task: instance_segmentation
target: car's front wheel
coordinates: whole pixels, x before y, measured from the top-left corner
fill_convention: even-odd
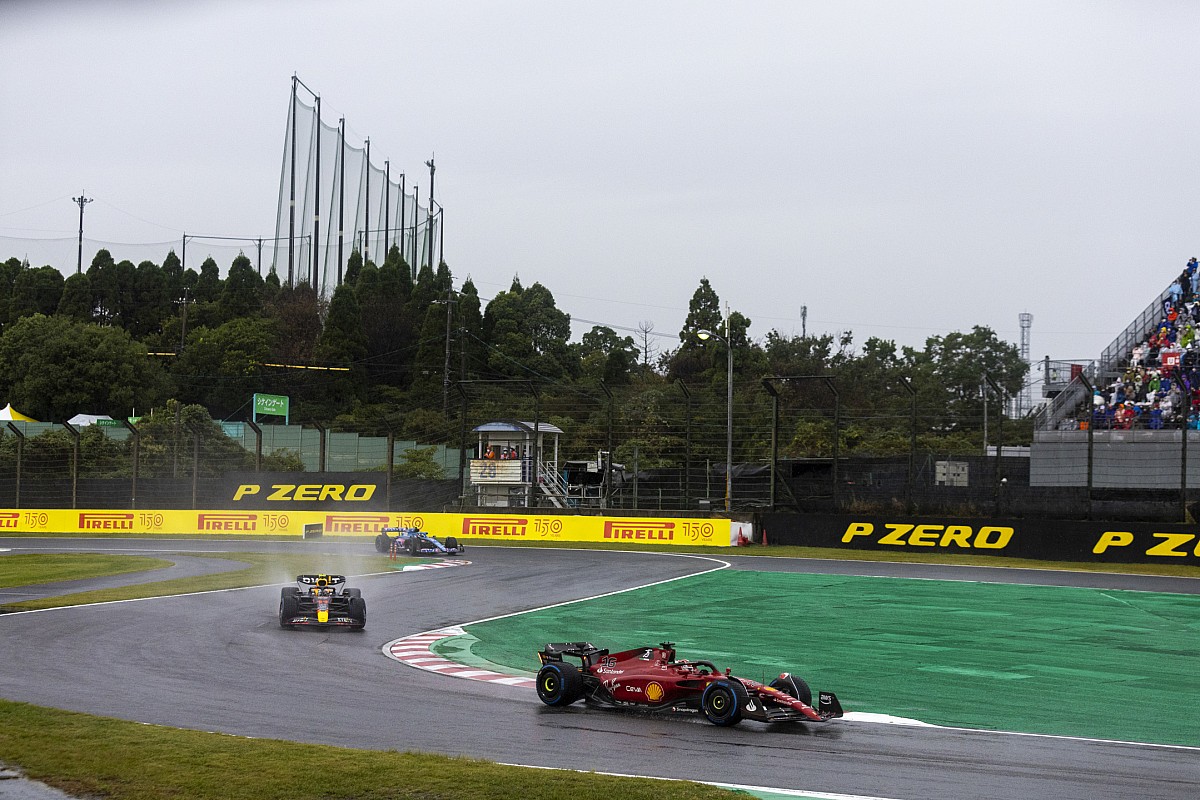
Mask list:
[[[783,673],[769,684],[771,688],[779,690],[801,701],[810,706],[812,705],[812,693],[810,688],[803,678],[789,673]]]
[[[299,615],[299,604],[298,589],[294,587],[285,587],[281,593],[281,598],[279,610],[279,620],[281,628],[289,629],[293,627],[289,622],[289,620]]]
[[[553,662],[543,666],[539,671],[536,679],[538,697],[546,704],[552,706],[564,706],[572,704],[583,695],[583,681],[579,669],[572,664],[565,662]]]
[[[349,604],[349,616],[356,620],[356,625],[352,628],[355,630],[361,630],[365,629],[366,621],[366,604],[364,599],[359,595],[350,597]]]
[[[748,699],[747,691],[740,682],[728,680],[721,680],[708,684],[701,697],[701,708],[707,719],[716,726],[734,726],[742,719],[742,709]]]

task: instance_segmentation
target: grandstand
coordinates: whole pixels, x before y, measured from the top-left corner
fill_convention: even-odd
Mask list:
[[[1044,363],[1046,403],[1036,417],[1030,476],[1031,486],[1080,486],[1121,489],[1173,489],[1186,493],[1187,487],[1200,485],[1200,450],[1193,454],[1189,468],[1189,453],[1200,440],[1200,346],[1200,267],[1193,257],[1178,276],[1107,346],[1096,362],[1084,365],[1048,361]]]

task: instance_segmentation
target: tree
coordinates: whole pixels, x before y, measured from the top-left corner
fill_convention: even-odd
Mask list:
[[[90,322],[92,314],[92,292],[87,273],[74,273],[65,279],[62,292],[56,314],[61,317],[78,322]]]
[[[220,297],[220,317],[225,321],[259,315],[263,304],[263,280],[254,269],[249,258],[240,253],[233,261],[227,277],[224,282]]]
[[[162,367],[147,357],[146,349],[122,330],[36,314],[17,321],[0,336],[0,388],[11,402],[41,420],[65,420],[81,412],[128,416],[134,408],[148,408],[164,399],[170,388]]]
[[[261,319],[235,319],[214,329],[203,327],[190,330],[186,345],[172,364],[181,400],[206,406],[212,412],[225,419],[245,408],[254,392],[262,390],[261,365],[268,360],[275,335],[271,321]]]
[[[126,260],[115,262],[107,249],[100,249],[86,272],[93,292],[93,320],[100,324],[124,327],[130,315],[130,305],[133,299],[136,270],[133,264]]]
[[[982,424],[983,412],[982,386],[986,384],[985,375],[1012,396],[1023,387],[1028,368],[1015,345],[1000,340],[989,327],[975,325],[969,333],[955,332],[942,336],[928,337],[923,353],[905,347],[904,352],[908,367],[918,382],[924,398],[936,398],[940,392],[942,401],[933,400],[935,408],[943,408],[950,419],[944,425],[969,425],[975,427]]]
[[[173,315],[175,297],[165,272],[151,261],[145,261],[138,265],[134,277],[134,301],[130,307],[131,318],[126,327],[135,338],[143,339],[162,330],[164,322]]]
[[[515,277],[510,291],[498,294],[488,305],[484,317],[486,336],[492,347],[488,362],[491,375],[499,377],[562,379],[578,374],[579,368],[577,357],[569,347],[570,317],[556,308],[552,294],[541,284],[535,283],[526,291]]]
[[[583,375],[610,385],[621,385],[629,383],[632,370],[637,366],[639,352],[632,337],[620,337],[611,328],[604,326],[594,326],[591,331],[585,333],[578,348]]]
[[[195,297],[198,303],[212,303],[219,299],[222,287],[218,265],[211,256],[205,259],[201,266],[199,277],[195,285]]]
[[[401,462],[395,465],[394,471],[397,476],[403,478],[432,479],[442,479],[446,477],[442,465],[435,460],[436,447],[413,447],[401,452]]]
[[[63,292],[64,279],[61,273],[50,265],[38,268],[21,270],[17,275],[13,284],[9,317],[9,322],[34,314],[52,315],[56,312]]]

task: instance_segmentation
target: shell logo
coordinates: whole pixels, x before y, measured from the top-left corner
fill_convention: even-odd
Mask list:
[[[665,694],[664,688],[658,682],[651,682],[646,687],[645,692],[647,700],[651,702],[657,702],[662,700]]]

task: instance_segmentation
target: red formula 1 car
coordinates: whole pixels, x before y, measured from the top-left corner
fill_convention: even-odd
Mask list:
[[[826,721],[844,715],[838,700],[832,692],[820,692],[816,708],[812,704],[812,693],[804,679],[784,672],[769,685],[731,675],[728,669],[721,673],[710,661],[677,660],[673,642],[665,642],[656,647],[643,647],[612,654],[587,642],[549,643],[538,654],[542,665],[535,680],[539,698],[549,706],[566,706],[582,698],[590,704],[611,707],[636,707],[652,710],[701,711],[713,725],[734,726],[743,718],[765,722]],[[564,655],[580,659],[580,667],[564,660]]]

